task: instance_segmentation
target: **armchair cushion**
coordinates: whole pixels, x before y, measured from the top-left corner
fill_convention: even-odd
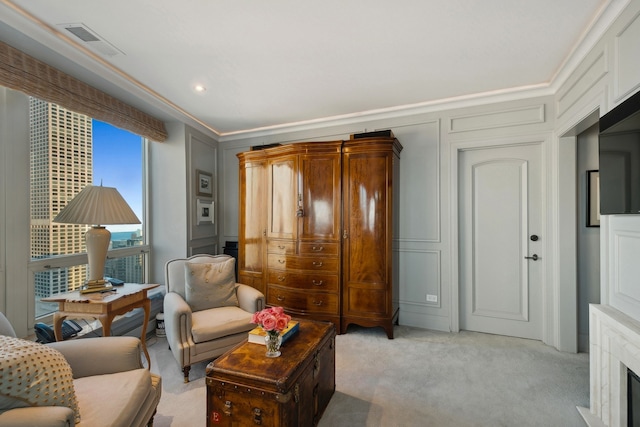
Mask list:
[[[71,368],[61,353],[50,347],[34,342],[7,336],[0,336],[0,410],[33,406],[61,406],[70,408],[73,412],[76,424],[80,422],[80,414],[74,386],[73,377]]]
[[[150,410],[141,406],[151,404],[150,395],[153,391],[151,374],[147,369],[141,368],[131,371],[127,371],[110,374],[79,378],[75,380],[76,390],[80,407],[82,408],[83,419],[92,420],[107,420],[110,426],[140,425],[138,418],[140,413],[145,414]],[[105,390],[109,390],[109,403],[95,404],[105,399]]]
[[[195,343],[201,343],[210,341],[227,336],[233,335],[238,333],[247,332],[256,326],[251,323],[252,313],[247,312],[238,307],[221,307],[214,310],[206,310],[192,313],[192,327],[191,332]]]
[[[238,306],[238,300],[235,288],[235,258],[230,258],[224,262],[210,263],[185,263],[185,297],[186,301],[190,306],[193,312],[219,307],[234,306]]]

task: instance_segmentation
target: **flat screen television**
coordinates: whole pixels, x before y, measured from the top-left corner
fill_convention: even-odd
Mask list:
[[[640,214],[640,91],[600,118],[599,125],[599,157],[600,215],[623,214]]]

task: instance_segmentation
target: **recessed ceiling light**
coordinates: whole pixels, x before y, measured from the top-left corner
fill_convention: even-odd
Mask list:
[[[202,85],[198,84],[194,86],[194,90],[197,92],[201,93],[206,91],[206,87],[205,87]]]

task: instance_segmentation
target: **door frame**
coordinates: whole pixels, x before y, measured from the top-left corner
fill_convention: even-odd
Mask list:
[[[556,140],[551,132],[528,135],[485,139],[477,139],[451,142],[450,147],[450,187],[451,237],[451,270],[450,331],[455,332],[460,332],[460,321],[459,242],[459,208],[458,204],[459,192],[459,157],[461,152],[476,149],[537,144],[541,145],[542,155],[541,171],[542,175],[542,207],[543,255],[548,260],[543,264],[542,279],[542,341],[559,349],[558,340],[558,312],[557,308],[558,282],[554,280],[557,256],[554,256],[557,239],[554,231],[557,215],[549,212],[556,212],[553,194],[554,175],[551,168],[551,143]],[[575,334],[577,337],[577,322],[575,326]],[[575,297],[572,304],[576,305]]]

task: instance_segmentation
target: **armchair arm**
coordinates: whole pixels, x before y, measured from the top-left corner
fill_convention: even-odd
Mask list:
[[[236,290],[240,308],[248,312],[253,313],[259,311],[263,309],[265,305],[265,297],[261,292],[254,288],[250,286],[238,283],[236,286]]]
[[[165,331],[169,345],[173,348],[173,344],[178,343],[184,343],[190,340],[192,325],[192,309],[180,294],[174,292],[170,292],[165,295],[163,304],[165,327]]]
[[[73,412],[70,408],[61,406],[43,406],[41,407],[28,407],[11,409],[0,414],[0,427],[31,427],[35,426],[42,427],[72,427],[75,425]]]
[[[48,345],[61,352],[72,368],[74,378],[79,378],[89,376],[114,373],[142,368],[141,355],[141,344],[138,338],[125,336],[119,337],[105,337],[78,339],[52,343]]]

